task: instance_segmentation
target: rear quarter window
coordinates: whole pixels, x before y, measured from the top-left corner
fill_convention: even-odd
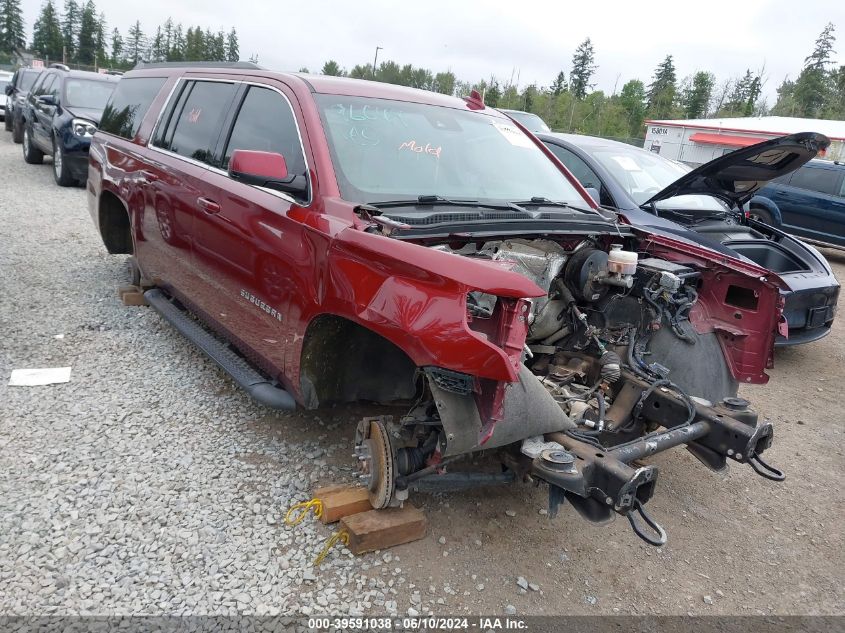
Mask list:
[[[100,130],[113,135],[128,139],[134,138],[151,104],[164,84],[166,79],[162,77],[139,77],[121,79],[106,106],[101,119]]]
[[[837,170],[820,167],[803,167],[795,172],[790,182],[791,186],[803,189],[831,195],[837,195],[839,187],[839,174]]]

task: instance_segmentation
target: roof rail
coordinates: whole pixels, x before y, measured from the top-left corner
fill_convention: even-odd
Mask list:
[[[263,67],[251,62],[196,61],[174,62],[147,62],[141,61],[136,64],[132,70],[136,70],[154,68],[218,68],[263,70]]]
[[[53,68],[68,72],[70,71],[70,67],[66,65],[61,63],[51,63],[49,67],[49,68]]]

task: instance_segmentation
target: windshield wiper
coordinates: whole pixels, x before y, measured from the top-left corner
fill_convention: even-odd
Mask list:
[[[488,209],[500,211],[508,211],[521,213],[530,216],[534,215],[528,210],[524,208],[517,203],[509,202],[500,203],[488,202],[483,202],[476,200],[455,200],[436,195],[421,195],[414,199],[409,199],[371,202],[365,205],[377,209],[383,209],[407,206],[453,206]]]
[[[585,213],[594,213],[603,218],[605,217],[598,211],[594,209],[578,207],[566,202],[558,201],[554,201],[544,197],[538,196],[534,196],[529,199],[531,200],[522,201],[518,201],[512,204],[524,206],[551,206],[571,209],[577,211]]]

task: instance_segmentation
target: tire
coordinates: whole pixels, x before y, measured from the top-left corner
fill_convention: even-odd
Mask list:
[[[71,175],[64,154],[63,149],[54,136],[53,141],[53,173],[56,184],[63,187],[67,187],[76,184],[76,180]]]
[[[13,121],[12,132],[12,136],[13,142],[17,144],[21,144],[23,139],[23,122],[21,118],[17,117]]]
[[[769,211],[762,207],[754,206],[749,211],[749,218],[761,222],[770,226],[775,226],[774,218]]]
[[[23,131],[23,154],[25,162],[29,164],[41,164],[43,161],[43,152],[33,146],[29,129],[25,127]]]

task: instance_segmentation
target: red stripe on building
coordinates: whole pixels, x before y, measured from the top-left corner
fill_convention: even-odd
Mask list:
[[[747,137],[723,134],[716,134],[697,132],[690,136],[688,140],[698,143],[716,145],[723,145],[735,147],[744,147],[753,145],[769,139]]]

